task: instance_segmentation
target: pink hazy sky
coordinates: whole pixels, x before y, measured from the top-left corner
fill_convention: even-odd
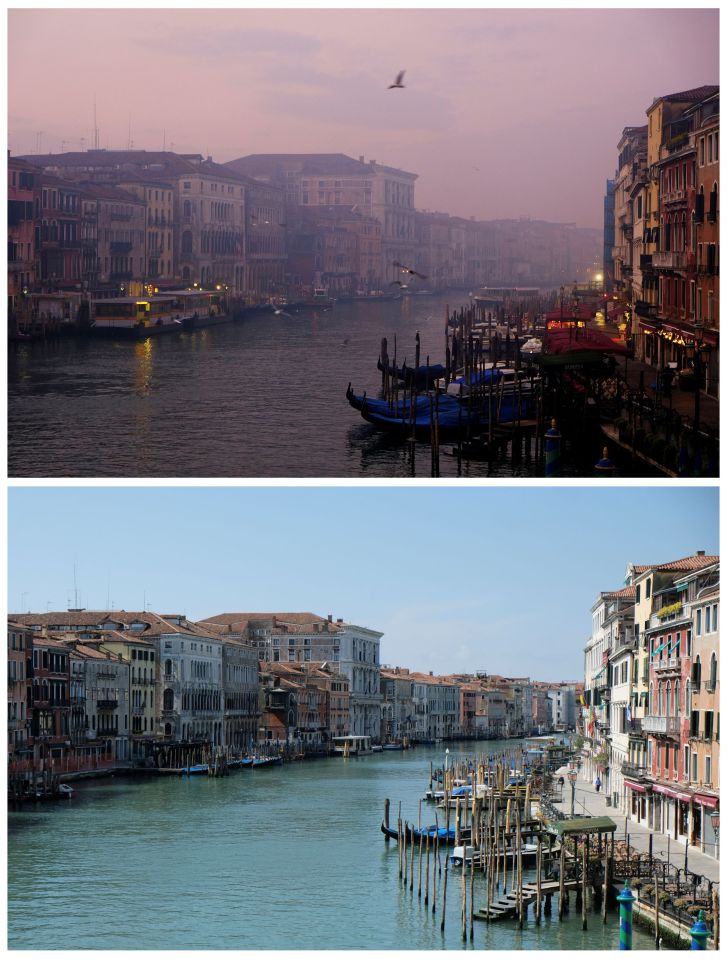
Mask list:
[[[13,154],[86,149],[94,145],[94,96],[100,147],[145,149],[203,153],[220,162],[258,152],[341,152],[417,172],[416,207],[487,219],[525,216],[600,228],[606,179],[615,173],[618,140],[624,127],[646,123],[645,110],[657,96],[719,82],[718,9],[707,9],[248,9],[203,9],[13,9],[8,14],[9,71],[8,144]],[[404,90],[386,90],[400,69],[406,69]]]

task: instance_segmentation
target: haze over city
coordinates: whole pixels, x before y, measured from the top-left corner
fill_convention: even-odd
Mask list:
[[[528,217],[602,227],[605,180],[613,175],[622,128],[645,123],[645,110],[658,96],[718,82],[718,9],[328,10],[222,9],[206,10],[30,9],[9,11],[9,148],[14,155],[100,148],[162,150],[202,154],[222,163],[251,153],[316,152],[346,153],[417,173],[416,207],[483,219]],[[403,89],[387,89],[404,69]],[[646,43],[653,56],[637,52]]]
[[[601,590],[620,589],[627,563],[667,562],[703,549],[710,555],[718,553],[718,491],[706,488],[510,488],[429,490],[420,488],[247,488],[11,489],[9,503],[9,607],[12,612],[59,610],[74,606],[185,613],[192,621],[224,612],[314,612],[383,631],[381,662],[443,674],[476,669],[549,681],[581,678],[583,645],[591,629],[590,609]]]

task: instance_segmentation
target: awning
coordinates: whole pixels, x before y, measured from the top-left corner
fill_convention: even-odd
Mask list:
[[[642,318],[638,317],[639,328],[645,331],[654,333],[660,327],[653,323],[647,322]]]
[[[691,796],[687,794],[681,794],[668,787],[657,784],[654,784],[653,789],[654,792],[663,794],[675,799],[685,802],[691,802]]]
[[[633,790],[639,792],[643,793],[646,791],[644,786],[639,784],[633,783],[627,780],[624,780],[625,787]]]
[[[716,809],[719,805],[719,800],[717,797],[697,795],[696,793],[693,798],[695,803],[709,808]]]

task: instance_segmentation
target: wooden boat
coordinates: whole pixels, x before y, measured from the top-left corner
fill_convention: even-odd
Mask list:
[[[383,750],[390,751],[403,751],[404,747],[403,743],[392,742],[383,744]]]
[[[180,771],[181,774],[190,776],[195,775],[205,775],[209,773],[209,764],[196,764],[187,767],[183,767]]]
[[[382,752],[384,747],[380,744],[375,744],[371,746],[371,752]]]
[[[414,385],[416,389],[429,389],[433,387],[436,381],[445,377],[447,371],[445,365],[439,364],[421,365],[417,367],[410,367],[405,364],[399,367],[389,364],[389,371],[394,377],[408,385]],[[377,364],[379,371],[384,372],[386,368],[379,357]]]
[[[255,769],[265,768],[282,765],[282,757],[278,756],[274,756],[272,757],[255,757],[252,761],[252,768]]]
[[[436,825],[431,825],[420,830],[408,824],[405,829],[404,842],[419,841],[421,836],[426,842],[427,834],[431,841],[438,839],[441,844],[450,845],[454,846],[456,841],[456,832],[454,828],[439,827],[439,830]],[[381,826],[381,830],[384,835],[398,841],[398,834],[396,829],[387,826],[382,822]],[[468,828],[460,830],[460,838],[466,842],[470,837],[470,830]]]

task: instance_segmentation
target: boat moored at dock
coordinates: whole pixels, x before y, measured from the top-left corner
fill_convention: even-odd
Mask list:
[[[180,333],[226,322],[232,318],[226,309],[223,294],[219,292],[192,290],[168,291],[146,297],[114,297],[90,301],[91,324],[88,331],[93,335],[101,335],[136,340],[167,333]]]

